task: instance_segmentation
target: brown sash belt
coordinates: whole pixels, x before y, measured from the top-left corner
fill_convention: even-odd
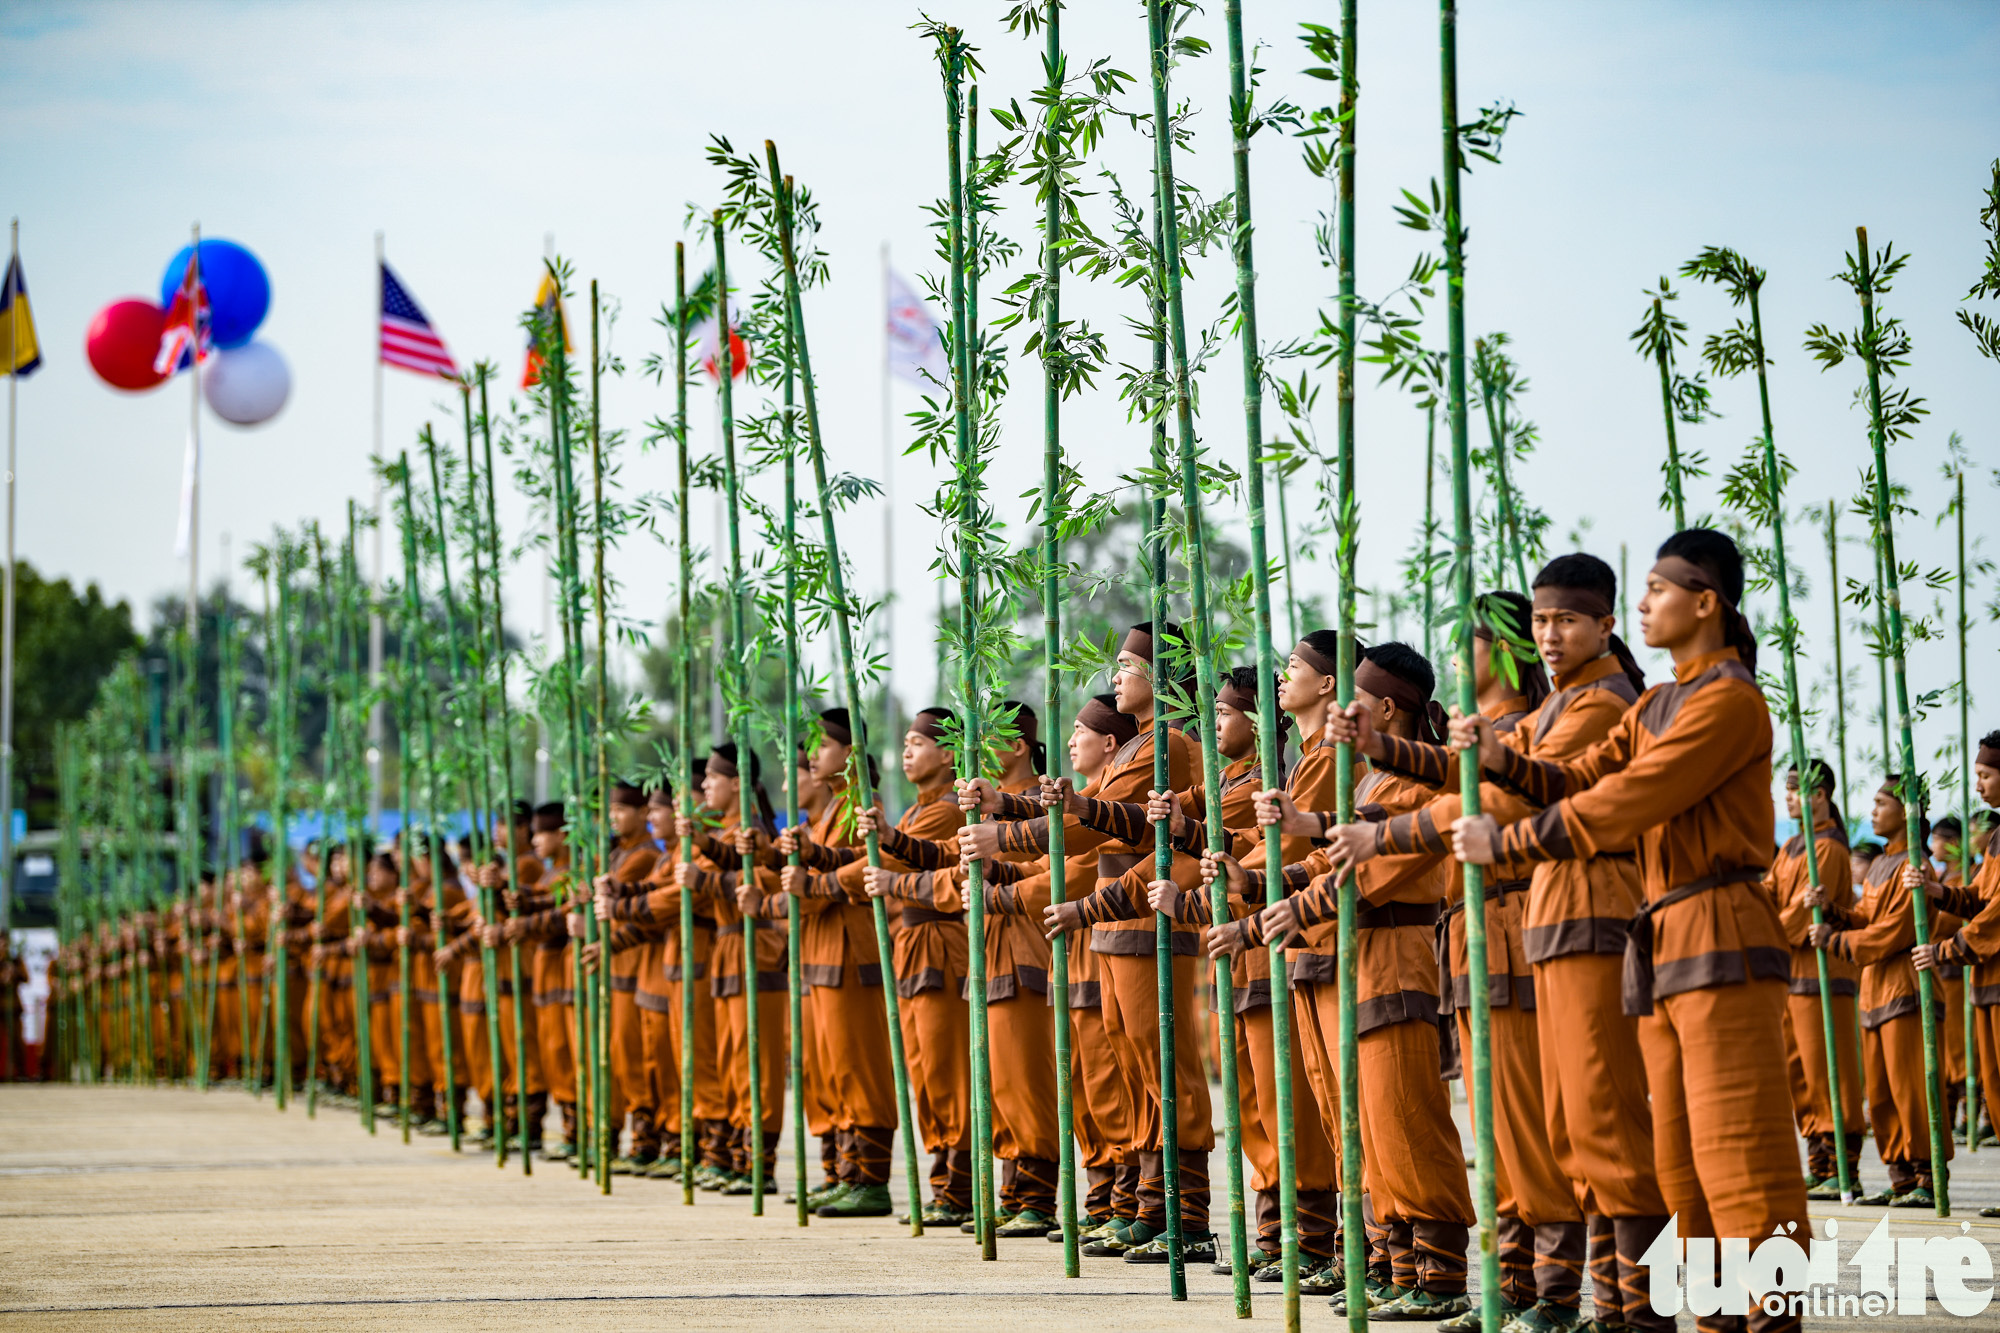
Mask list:
[[[1356,916],[1356,930],[1382,929],[1403,926],[1434,926],[1439,918],[1439,906],[1435,903],[1424,904],[1420,903],[1394,902],[1380,906],[1364,907]]]
[[[1154,853],[1149,851],[1144,853],[1119,853],[1101,852],[1098,859],[1097,876],[1100,881],[1120,879],[1130,868],[1152,859]]]
[[[1642,905],[1628,923],[1622,982],[1622,1006],[1626,1016],[1648,1016],[1653,1012],[1655,971],[1653,956],[1653,915],[1665,907],[1725,885],[1761,882],[1767,872],[1761,868],[1741,868],[1707,876],[1671,890],[1658,899]]]
[[[934,909],[904,902],[902,906],[902,919],[906,927],[937,922],[963,922],[966,915],[962,912],[941,912]]]

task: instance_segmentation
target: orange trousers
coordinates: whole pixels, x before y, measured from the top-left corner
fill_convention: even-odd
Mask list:
[[[462,967],[458,990],[456,1043],[463,1046],[470,1085],[490,1112],[496,1097],[492,1051],[493,1020],[487,1009],[482,957],[472,957]],[[497,1028],[501,1046],[501,1094],[511,1099],[519,1093],[523,1062],[515,1041],[511,979],[505,953],[496,953],[498,1002]],[[522,1009],[522,1038],[527,1050],[526,1069],[527,1093],[532,1096],[547,1091],[541,1074],[534,1008],[524,995]]]
[[[1945,1081],[1953,1084],[1962,1083],[1966,1077],[1968,1044],[1965,1023],[1965,980],[1963,974],[1956,978],[1942,978],[1933,973],[1936,983],[1935,993],[1944,1007],[1944,1015],[1939,1027],[1943,1048],[1940,1055],[1945,1068]]]
[[[705,974],[695,980],[693,1051],[694,1058],[693,1115],[697,1121],[725,1119],[728,1112],[727,1095],[717,1065],[717,1003],[709,993],[709,983]],[[679,1121],[679,1092],[686,1051],[682,1020],[682,981],[663,982],[667,1011],[656,1016],[664,1021],[668,1043],[664,1058],[671,1067],[676,1091],[673,1103],[661,1107],[662,1125],[676,1132]],[[809,1027],[805,1053],[809,1070],[816,1064]],[[808,1114],[813,1109],[809,1099]]]
[[[651,1104],[645,1070],[643,1024],[636,996],[636,979],[619,975],[614,971],[611,976],[609,1026],[609,1117],[614,1137],[618,1134],[629,1111],[650,1118],[656,1109]]]
[[[535,1029],[543,1076],[552,1099],[561,1105],[575,1107],[578,1095],[576,1054],[574,1049],[576,1014],[571,945],[560,948],[533,948],[531,970],[536,1014]]]
[[[1162,1149],[1160,1028],[1158,974],[1154,955],[1101,955],[1103,1022],[1114,1055],[1124,1070],[1127,1084],[1140,1090],[1134,1105],[1137,1112],[1126,1148],[1154,1153]],[[1178,1145],[1181,1152],[1211,1152],[1216,1144],[1211,1103],[1202,1053],[1204,1035],[1194,1021],[1192,998],[1196,988],[1197,958],[1175,955],[1171,968],[1176,1021],[1174,1031]]]
[[[1543,1102],[1541,1053],[1534,1011],[1523,1011],[1516,1003],[1489,1008],[1489,1044],[1496,1160],[1494,1167],[1498,1215],[1533,1226],[1584,1221],[1568,1177],[1557,1160],[1549,1138],[1550,1127]],[[1461,1049],[1469,1059],[1472,1046],[1471,1013],[1465,1008],[1455,1013]],[[1464,1080],[1469,1104],[1476,1105],[1472,1079]]]
[[[1071,1009],[1073,1118],[1083,1166],[1094,1168],[1108,1168],[1120,1162],[1135,1132],[1136,1106],[1141,1094],[1128,1078],[1122,1062],[1115,1056],[1101,1007]]]
[[[1002,1160],[1037,1159],[1054,1162],[1059,1153],[1053,1014],[1042,995],[1022,989],[1008,999],[988,1002],[987,1015],[993,1110],[993,1153]]]
[[[1435,1023],[1418,1020],[1393,1023],[1362,1034],[1357,1042],[1361,1144],[1375,1216],[1382,1221],[1439,1222],[1468,1226],[1475,1220],[1459,1134],[1452,1118],[1447,1084],[1440,1078],[1440,1041]]]
[[[1577,953],[1534,963],[1537,1038],[1541,1055],[1542,1097],[1548,1141],[1583,1213],[1611,1217],[1665,1217],[1668,1213],[1657,1176],[1653,1106],[1649,1102],[1646,1059],[1641,1052],[1640,1021],[1624,1015],[1622,1004],[1622,954]]]
[[[1331,983],[1295,983],[1293,989],[1293,1012],[1305,1076],[1328,1142],[1334,1186],[1338,1190],[1341,1179],[1340,1095],[1338,986]],[[1364,1153],[1363,1166],[1364,1188],[1372,1188],[1371,1165]]]
[[[1638,1021],[1652,1101],[1656,1169],[1666,1212],[1677,1213],[1682,1237],[1749,1238],[1753,1245],[1779,1228],[1802,1230],[1807,1222],[1805,1193],[1786,1080],[1782,1018],[1788,983],[1778,979],[1763,979],[1691,991],[1656,999],[1653,1014]]]
[[[1236,1025],[1238,1056],[1239,1108],[1245,1151],[1253,1166],[1252,1185],[1260,1194],[1257,1215],[1259,1247],[1276,1253],[1281,1247],[1276,1194],[1280,1185],[1278,1144],[1281,1100],[1278,1095],[1273,1010],[1268,1006],[1256,1006],[1239,1015]],[[1294,1161],[1301,1248],[1308,1254],[1325,1257],[1334,1254],[1337,1231],[1338,1154],[1328,1135],[1306,1064],[1301,1036],[1301,1013],[1306,1007],[1294,991],[1290,1035]]]
[[[783,992],[762,991],[758,996],[759,1071],[758,1076],[762,1132],[775,1135],[781,1128],[785,1113],[786,1072],[789,1062],[788,996]],[[743,993],[714,1000],[718,1012],[716,1058],[725,1088],[726,1118],[733,1127],[746,1130],[750,1124],[750,1071],[748,1041],[748,1013]],[[889,1123],[892,1127],[896,1121],[892,1110]]]
[[[1923,1163],[1926,1170],[1933,1159],[1929,1125],[1930,1101],[1926,1094],[1921,1014],[1912,1012],[1892,1018],[1862,1033],[1869,1118],[1877,1151],[1888,1168],[1892,1186],[1908,1187],[1909,1178],[1897,1168],[1899,1163]],[[1954,1141],[1947,1124],[1944,1139],[1946,1160],[1953,1156]],[[1942,1084],[1945,1071],[1940,1057],[1939,1077]]]
[[[865,1128],[893,1130],[898,1120],[884,1000],[880,986],[863,986],[855,960],[845,960],[840,987],[814,986],[806,997],[814,1012],[814,1035],[827,1092],[834,1109],[833,1127],[843,1130]]]
[[[403,1004],[391,964],[389,980],[374,985],[370,1008],[371,1057],[380,1077],[377,1086],[377,1095],[390,1086],[400,1087],[403,1082],[402,1041]],[[425,1006],[419,1004],[410,1012],[409,1070],[412,1089],[432,1084],[431,1065],[420,1016]]]
[[[900,997],[900,1021],[909,1076],[912,1109],[920,1145],[933,1153],[948,1149],[971,1149],[969,1001],[962,997],[957,978],[947,976],[945,986]]]
[[[1795,1096],[1801,1133],[1810,1136],[1834,1132],[1820,996],[1792,994],[1787,997],[1788,1031],[1798,1056],[1803,1098]],[[1838,1062],[1843,1130],[1857,1133],[1863,1126],[1862,1077],[1853,1053],[1856,1046],[1857,998],[1852,995],[1834,995],[1831,1000],[1835,1029],[1835,1054]]]
[[[2000,1127],[2000,1006],[1984,1005],[1975,1008],[1974,1042],[1978,1062],[1977,1071],[1979,1076],[1978,1091],[1985,1101],[1989,1122]],[[1976,1116],[1976,1111],[1969,1107],[1967,1116]]]

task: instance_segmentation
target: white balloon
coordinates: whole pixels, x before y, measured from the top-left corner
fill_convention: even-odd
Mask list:
[[[254,341],[237,348],[216,352],[202,368],[204,394],[210,407],[225,421],[242,426],[255,426],[271,419],[285,406],[291,385],[290,371],[282,355],[268,342]]]

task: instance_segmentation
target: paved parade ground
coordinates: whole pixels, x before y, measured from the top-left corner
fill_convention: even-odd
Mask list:
[[[1009,1333],[1057,1319],[1068,1329],[1211,1329],[1231,1324],[1228,1279],[1192,1270],[1184,1306],[1165,1299],[1165,1270],[1087,1258],[1081,1279],[1062,1279],[1059,1248],[1038,1240],[1003,1242],[997,1263],[980,1263],[970,1238],[953,1231],[914,1239],[890,1220],[819,1222],[802,1231],[774,1197],[764,1218],[750,1217],[747,1200],[698,1193],[695,1208],[681,1206],[678,1183],[618,1178],[608,1199],[557,1165],[538,1163],[532,1180],[469,1152],[454,1157],[438,1138],[403,1144],[387,1126],[371,1141],[345,1111],[279,1113],[239,1092],[0,1084],[0,1254],[0,1328],[508,1329],[533,1327],[890,1329],[941,1326]],[[1976,1218],[1978,1207],[2000,1202],[2000,1150],[1962,1158],[1954,1177],[1956,1212],[2000,1256],[2000,1221]],[[1944,1330],[2000,1326],[1995,1306],[1974,1320],[1957,1320],[1933,1306],[1925,1319],[1808,1320],[1808,1326]],[[1881,1212],[1814,1204],[1814,1219],[1841,1214],[1844,1257]],[[1891,1215],[1898,1236],[1957,1231],[1959,1223],[1903,1210]],[[1283,1318],[1277,1288],[1257,1283],[1254,1323],[1269,1327]],[[1307,1329],[1338,1327],[1323,1299],[1305,1306]],[[1882,1178],[1870,1151],[1866,1178]]]

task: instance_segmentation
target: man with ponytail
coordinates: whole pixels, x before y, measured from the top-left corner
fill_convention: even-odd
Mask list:
[[[893,946],[893,964],[916,1135],[933,1156],[930,1178],[933,1201],[921,1210],[925,1226],[956,1226],[972,1219],[972,1191],[969,1007],[963,991],[968,969],[968,938],[962,903],[943,910],[934,904],[892,896],[888,908],[898,917]],[[878,870],[857,859],[839,868],[835,881],[877,898],[880,875],[934,868],[943,863],[943,845],[964,822],[953,792],[957,721],[952,709],[937,704],[916,713],[902,742],[902,768],[917,797],[893,828],[886,828],[881,808],[859,811],[857,834],[879,833],[883,866]]]
[[[1911,960],[1918,969],[1931,969],[1941,964],[1966,966],[1975,1010],[1974,1027],[1968,1038],[1976,1054],[1980,1090],[1984,1095],[1991,1122],[2000,1125],[2000,826],[1993,825],[1990,813],[1979,843],[1982,856],[1970,887],[1950,889],[1933,877],[1925,882],[1925,891],[1948,912],[1967,918],[1963,926],[1948,934],[1933,934],[1934,944],[1914,947]],[[1993,731],[1979,741],[1971,772],[1979,799],[1988,807],[2000,807],[2000,731]],[[1982,1217],[2000,1217],[2000,1205],[1981,1208]],[[1968,1121],[1976,1122],[1979,1108],[1967,1108]]]
[[[1557,759],[1508,745],[1484,718],[1454,726],[1454,741],[1477,749],[1482,768],[1538,812],[1500,827],[1492,816],[1456,820],[1453,837],[1460,859],[1479,865],[1589,862],[1633,854],[1644,899],[1624,931],[1623,1013],[1635,1017],[1650,1097],[1659,1206],[1639,1156],[1622,1156],[1603,1175],[1625,1198],[1597,1199],[1594,1211],[1633,1210],[1612,1228],[1626,1322],[1640,1323],[1627,1274],[1668,1214],[1678,1214],[1682,1236],[1759,1239],[1806,1225],[1804,1189],[1797,1166],[1782,1024],[1791,973],[1790,946],[1775,904],[1762,887],[1774,842],[1770,710],[1754,676],[1755,640],[1740,610],[1744,564],[1733,540],[1709,529],[1689,529],[1662,544],[1638,609],[1647,643],[1672,655],[1675,679],[1641,694],[1601,741]],[[1531,906],[1524,939],[1545,960],[1572,946],[1592,958],[1616,940],[1617,877],[1585,875],[1570,880],[1570,892]],[[1600,1027],[1596,1041],[1543,1046],[1564,1062],[1580,1046],[1612,1072],[1615,1095],[1633,1090],[1617,1058],[1626,1033],[1601,990],[1557,997],[1538,989],[1538,1013],[1571,1011]],[[1630,1129],[1571,1145],[1586,1155],[1630,1147]],[[1608,634],[1611,603],[1564,597]],[[1576,667],[1545,653],[1561,697],[1574,687]],[[1602,988],[1609,967],[1585,965],[1575,980]],[[1595,686],[1615,693],[1624,671],[1606,664]],[[1797,1318],[1757,1314],[1759,1326],[1796,1327]]]
[[[1084,1250],[1099,1257],[1123,1256],[1137,1263],[1167,1263],[1157,965],[1152,917],[1143,886],[1133,893],[1125,872],[1155,858],[1145,801],[1154,788],[1155,681],[1168,660],[1169,644],[1187,642],[1179,626],[1144,623],[1130,629],[1119,651],[1113,685],[1117,711],[1133,719],[1137,732],[1116,753],[1096,783],[1096,796],[1077,794],[1068,782],[1044,781],[1041,811],[1028,798],[1004,796],[985,782],[965,795],[1001,821],[968,825],[961,833],[961,854],[971,859],[1012,851],[1048,852],[1048,820],[1063,817],[1068,855],[1095,850],[1098,860],[1094,892],[1045,909],[1043,925],[1050,940],[1086,929],[1101,968],[1104,1029],[1126,1082],[1138,1090],[1138,1113],[1126,1149],[1138,1166],[1138,1217],[1119,1234],[1098,1236]],[[1188,1022],[1175,1029],[1181,1215],[1187,1262],[1213,1262],[1214,1244],[1209,1222],[1208,1156],[1214,1145],[1214,1131],[1199,1032]],[[1192,926],[1178,926],[1171,937],[1176,1012],[1192,1013],[1197,933]],[[1198,747],[1184,730],[1167,729],[1169,789],[1186,790],[1199,761]],[[1196,862],[1184,856],[1191,885]]]
[[[1858,1004],[1869,1117],[1876,1147],[1888,1173],[1887,1188],[1860,1201],[1875,1205],[1931,1208],[1934,1204],[1934,1162],[1928,1125],[1931,1095],[1943,1095],[1945,1071],[1940,1044],[1937,1088],[1927,1090],[1919,981],[1910,953],[1916,944],[1914,892],[1902,873],[1910,840],[1929,841],[1928,821],[1919,829],[1909,828],[1902,776],[1891,773],[1876,793],[1871,810],[1872,831],[1885,840],[1885,852],[1872,863],[1863,881],[1860,901],[1842,911],[1824,879],[1820,896],[1806,895],[1808,903],[1823,906],[1823,922],[1808,931],[1811,944],[1860,969]],[[1933,939],[1947,938],[1961,923],[1956,916],[1933,911]],[[1945,1017],[1939,985],[1932,993],[1940,1033]],[[1955,1145],[1948,1133],[1943,1140],[1948,1161]]]
[[[1836,1153],[1844,1153],[1850,1169],[1857,1172],[1862,1138],[1862,1094],[1860,1072],[1852,1053],[1857,1049],[1857,1003],[1860,969],[1849,959],[1831,951],[1826,959],[1840,1079],[1841,1124],[1835,1125],[1828,1077],[1817,951],[1810,940],[1814,899],[1805,856],[1805,829],[1810,818],[1824,913],[1829,920],[1854,921],[1854,893],[1845,822],[1833,801],[1838,781],[1830,765],[1818,758],[1809,760],[1804,779],[1795,767],[1788,771],[1785,784],[1788,813],[1801,829],[1778,850],[1767,881],[1792,944],[1792,973],[1787,1011],[1787,1039],[1791,1054],[1796,1118],[1807,1143],[1808,1199],[1840,1199],[1840,1181]]]
[[[985,862],[984,886],[988,1051],[991,1073],[994,1157],[1003,1164],[997,1199],[999,1237],[1043,1236],[1054,1225],[1058,1149],[1052,1024],[1046,1011],[1050,949],[1037,924],[1051,893],[1046,857],[1017,852]],[[955,833],[963,823],[956,799],[948,837],[921,834],[925,822],[944,828],[945,819],[906,819],[883,836],[884,867],[866,871],[867,892],[900,903],[905,924],[934,913],[962,923],[967,879]],[[1010,700],[1002,704],[1003,718],[1014,734],[1001,753],[1002,769],[994,783],[1005,795],[1036,792],[1047,766],[1036,714],[1026,704]],[[962,1198],[971,1183],[962,1176],[969,1165],[961,1153],[953,1159],[956,1198]],[[969,1210],[961,1208],[936,1220],[969,1227]],[[962,1005],[956,1012],[953,1039],[963,1040],[967,1015]],[[874,812],[863,812],[864,826],[876,822]],[[959,779],[958,789],[968,788],[973,780]]]

